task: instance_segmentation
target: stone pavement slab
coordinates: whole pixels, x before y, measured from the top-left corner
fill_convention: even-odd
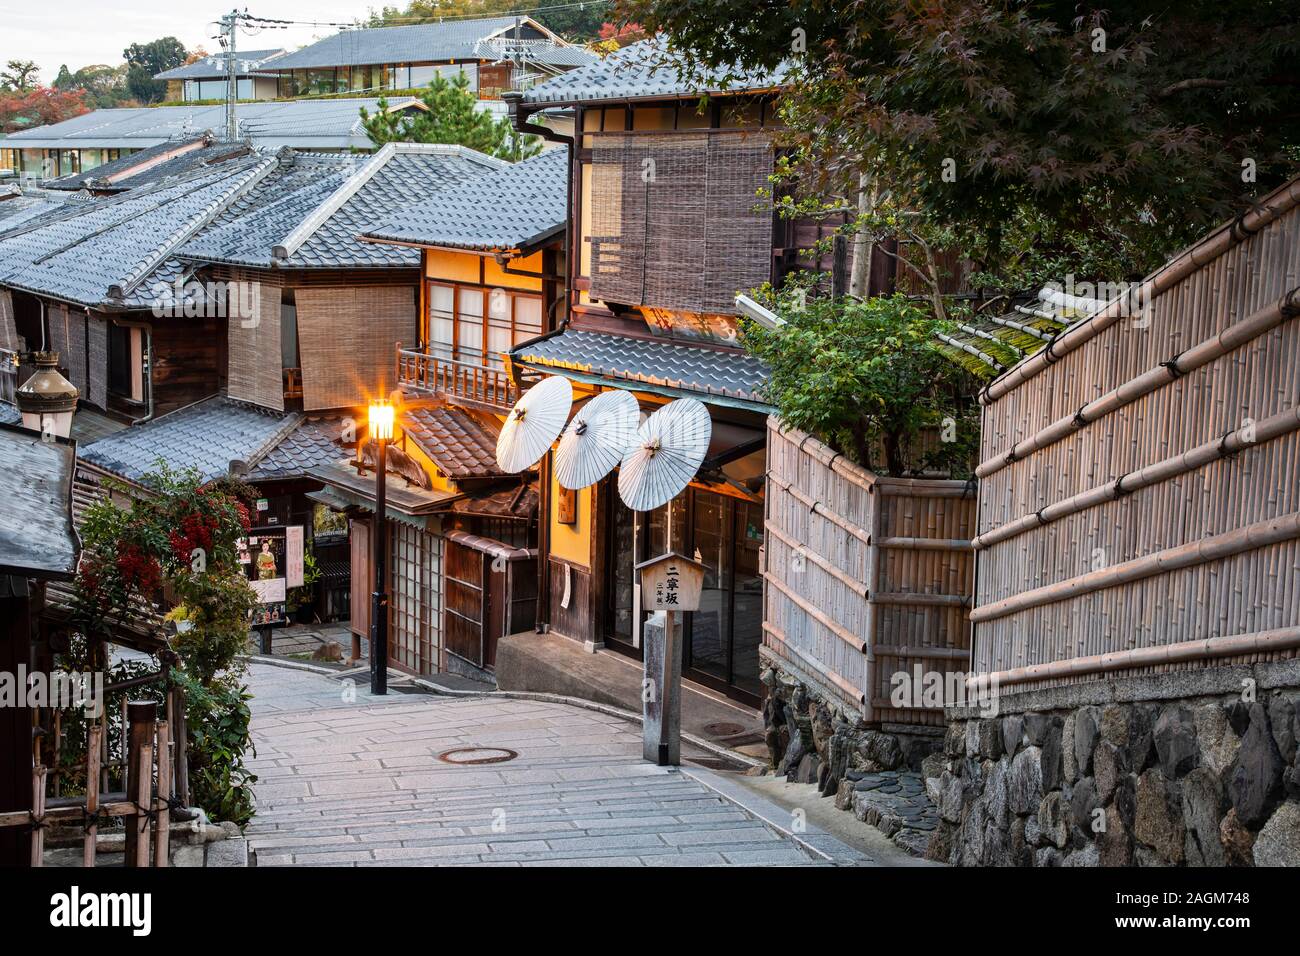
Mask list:
[[[750,793],[744,805],[728,792],[727,775],[696,767],[660,768],[641,761],[640,726],[617,716],[557,702],[502,698],[392,694],[376,699],[361,680],[352,685],[309,671],[253,662],[249,672],[256,757],[251,760],[259,811],[245,833],[257,865],[389,866],[393,865],[626,866],[816,865],[871,865],[872,859],[828,834],[794,821],[787,811]],[[501,763],[453,764],[437,757],[448,749],[486,746],[509,749],[517,755]]]

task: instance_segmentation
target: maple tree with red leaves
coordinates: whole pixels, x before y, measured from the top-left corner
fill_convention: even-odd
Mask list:
[[[0,91],[0,132],[9,133],[57,123],[91,111],[86,101],[86,90],[61,90],[45,86],[39,86],[27,91]]]

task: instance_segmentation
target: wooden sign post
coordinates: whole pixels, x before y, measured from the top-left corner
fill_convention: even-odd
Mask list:
[[[672,552],[635,565],[640,574],[641,607],[654,612],[643,628],[644,675],[643,686],[643,758],[660,766],[679,765],[680,759],[682,640],[680,613],[698,610],[705,569],[703,564]]]

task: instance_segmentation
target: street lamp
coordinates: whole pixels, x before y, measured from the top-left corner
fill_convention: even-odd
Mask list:
[[[395,414],[393,404],[382,400],[370,403],[368,411],[369,435],[375,447],[376,488],[375,525],[372,533],[375,582],[371,603],[371,638],[370,655],[371,693],[375,695],[387,695],[387,620],[388,600],[386,590],[387,531],[386,524],[386,445],[392,439]]]
[[[73,417],[79,395],[78,389],[65,379],[58,371],[58,352],[39,351],[32,354],[36,370],[16,392],[15,401],[21,413],[23,428],[41,432],[44,436],[69,437]]]

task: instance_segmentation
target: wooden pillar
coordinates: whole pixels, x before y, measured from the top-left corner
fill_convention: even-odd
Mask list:
[[[147,809],[150,805],[152,792],[151,768],[157,717],[157,704],[151,701],[133,701],[128,704],[126,771],[126,799],[137,803],[139,807]],[[142,813],[137,813],[134,818],[127,819],[125,829],[125,866],[130,867],[148,866],[148,832],[149,818]]]

